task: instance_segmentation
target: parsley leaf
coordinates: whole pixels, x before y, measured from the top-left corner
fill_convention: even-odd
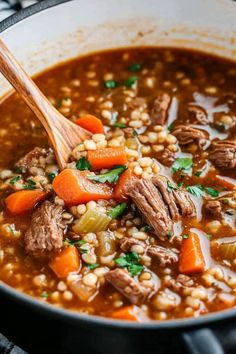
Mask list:
[[[124,212],[127,206],[127,203],[123,202],[124,203],[119,204],[115,207],[110,210],[107,214],[107,215],[113,219],[114,219],[122,215]]]
[[[136,72],[141,70],[141,64],[139,63],[135,63],[131,64],[128,68],[128,70],[132,72]]]
[[[20,173],[20,174],[24,172],[24,168],[17,166],[15,168],[16,173]]]
[[[182,237],[184,239],[188,239],[189,235],[190,234],[183,234]]]
[[[79,245],[80,246],[86,243],[86,241],[84,240],[79,239],[81,240],[72,240],[68,238],[64,238],[66,239],[62,242],[66,245],[71,246],[73,246],[71,245],[75,246]]]
[[[56,174],[54,173],[50,173],[49,172],[48,177],[51,183],[53,181],[56,176]]]
[[[149,225],[144,225],[141,229],[141,231],[148,232],[152,231],[154,229]]]
[[[213,197],[218,197],[219,196],[219,192],[216,190],[210,187],[206,187],[204,188],[206,192],[206,193]]]
[[[119,267],[124,268],[126,268],[133,277],[139,275],[142,271],[144,267],[140,264],[139,263],[139,255],[135,252],[129,252],[123,256],[116,259],[115,258],[115,262]]]
[[[134,137],[138,136],[138,133],[134,128],[132,134]]]
[[[49,295],[48,292],[44,291],[40,294],[40,297],[44,298],[48,298]]]
[[[12,185],[13,185],[22,178],[20,177],[22,176],[16,176],[12,178],[11,178],[9,183]]]
[[[191,168],[193,164],[192,158],[187,157],[185,158],[177,158],[174,162],[172,166],[172,170],[173,172],[177,172],[177,171],[181,170],[185,171]]]
[[[112,88],[116,88],[118,85],[117,81],[113,80],[108,80],[104,82],[104,86],[107,88],[112,89]]]
[[[196,171],[194,174],[195,176],[200,177],[203,171]]]
[[[105,183],[106,182],[111,183],[115,183],[117,182],[119,177],[127,168],[127,167],[122,165],[118,165],[111,170],[103,174],[97,175],[93,175],[87,176],[87,178],[94,181],[95,182]]]
[[[167,190],[169,191],[174,190],[178,190],[178,187],[173,183],[168,180],[167,183]]]
[[[99,265],[98,263],[93,263],[95,264],[88,264],[85,266],[91,270],[95,269],[100,266]]]
[[[171,131],[169,132],[173,131],[174,127],[174,123],[172,123],[167,127],[168,131]]]
[[[76,167],[77,169],[82,171],[87,170],[89,170],[91,167],[91,165],[88,160],[84,157],[80,158],[76,163]]]
[[[117,122],[118,123],[114,123],[113,126],[113,127],[117,127],[122,129],[126,128],[126,124]]]
[[[166,235],[167,239],[170,240],[172,236],[172,235],[171,231],[168,231]]]
[[[124,82],[125,86],[130,88],[137,82],[138,78],[136,76],[132,76],[129,78]]]
[[[36,189],[36,182],[32,181],[34,180],[28,179],[27,182],[27,184],[25,184],[23,189],[28,190],[32,190]]]
[[[193,195],[198,196],[196,197],[200,197],[204,194],[204,190],[203,186],[199,185],[194,185],[196,186],[188,186],[186,187],[187,191]]]

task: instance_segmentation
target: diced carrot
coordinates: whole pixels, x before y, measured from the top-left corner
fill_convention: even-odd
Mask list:
[[[229,177],[217,175],[215,177],[215,181],[217,185],[219,185],[224,188],[231,190],[235,190],[236,188],[236,184],[234,179]]]
[[[16,215],[24,213],[32,210],[38,202],[42,201],[47,198],[48,193],[44,191],[37,189],[35,190],[21,190],[11,194],[5,199],[6,208],[11,214]]]
[[[114,148],[104,148],[98,149],[94,151],[88,151],[87,157],[91,165],[94,170],[100,170],[104,168],[111,168],[115,166],[116,165],[123,165],[127,163],[127,158],[125,150],[123,147],[118,147]]]
[[[111,199],[113,195],[113,188],[105,183],[95,183],[85,177],[90,173],[84,170],[83,172],[70,169],[64,169],[53,181],[53,188],[56,193],[68,206],[77,205],[82,203],[86,203],[90,201],[95,201],[99,199]]]
[[[139,319],[137,315],[136,315],[134,311],[134,307],[132,306],[125,306],[120,309],[113,312],[110,316],[111,318],[123,320],[134,321],[139,322]]]
[[[179,270],[181,273],[188,274],[200,273],[204,271],[205,263],[204,257],[201,248],[200,240],[198,235],[193,233],[190,233],[187,239],[183,239],[180,253],[179,266]]]
[[[94,134],[99,134],[97,133],[104,134],[104,127],[102,121],[93,115],[88,114],[78,119],[75,123],[78,125]]]
[[[77,272],[80,270],[81,262],[79,253],[76,247],[74,246],[70,246],[63,249],[60,254],[56,255],[54,259],[49,263],[50,268],[52,269],[58,278],[65,278],[69,273],[73,272]]]
[[[128,199],[127,194],[126,196],[127,191],[127,187],[126,189],[127,184],[131,179],[133,175],[133,172],[131,168],[128,168],[126,171],[121,174],[117,183],[114,190],[114,198],[119,201],[127,201]]]

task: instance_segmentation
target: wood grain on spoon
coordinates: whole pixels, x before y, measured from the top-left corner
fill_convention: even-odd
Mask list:
[[[48,135],[51,144],[54,150],[60,169],[64,169],[72,151],[78,144],[87,139],[91,138],[91,133],[85,130],[64,117],[64,116],[57,111],[24,70],[3,42],[0,39],[0,71],[11,84],[35,114],[43,125]]]

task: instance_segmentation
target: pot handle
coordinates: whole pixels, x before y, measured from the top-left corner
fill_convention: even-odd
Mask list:
[[[190,354],[225,354],[225,352],[220,342],[212,330],[205,328],[201,329],[198,329],[190,331],[183,333],[183,339],[188,350]]]

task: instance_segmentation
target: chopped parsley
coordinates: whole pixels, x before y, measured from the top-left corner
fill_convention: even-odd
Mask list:
[[[127,206],[127,203],[123,202],[124,203],[119,204],[115,207],[110,210],[108,210],[110,211],[106,214],[113,219],[115,219],[123,214]]]
[[[169,132],[173,131],[174,127],[174,123],[172,123],[167,127],[168,131],[171,131]]]
[[[118,165],[111,170],[105,173],[98,175],[91,175],[87,177],[89,179],[95,182],[105,183],[106,182],[111,183],[115,183],[117,182],[119,177],[127,168],[127,167],[122,165]]]
[[[194,185],[192,186],[187,186],[186,188],[188,192],[195,196],[199,197],[203,196],[204,192],[204,190],[203,186],[199,185]]]
[[[32,181],[34,180],[28,179],[26,184],[25,184],[23,189],[28,190],[32,190],[36,189],[36,182]]]
[[[131,72],[136,72],[140,71],[142,66],[141,65],[140,63],[135,63],[131,64],[128,68],[128,70]]]
[[[130,88],[137,82],[138,78],[135,76],[131,76],[131,77],[127,79],[124,83],[126,87]]]
[[[118,82],[114,80],[108,80],[104,82],[104,86],[109,89],[112,89],[117,87],[118,86]]]
[[[85,240],[76,240],[74,241],[67,238],[62,242],[66,245],[69,246],[76,246],[81,254],[87,253],[88,251],[88,250],[83,248],[82,246],[87,243],[86,242]]]
[[[167,183],[167,190],[170,191],[174,190],[178,190],[178,187],[173,183],[168,180]]]
[[[16,166],[15,169],[16,173],[19,173],[20,174],[24,172],[24,169],[22,167]]]
[[[194,174],[195,176],[200,177],[203,171],[196,171]]]
[[[49,172],[48,177],[51,183],[53,181],[56,176],[56,174],[54,173],[50,173]]]
[[[126,128],[126,124],[117,122],[113,124],[113,127],[117,127],[122,129]]]
[[[192,158],[186,157],[184,158],[177,158],[174,162],[172,166],[172,171],[175,172],[182,170],[185,171],[189,170],[192,167],[193,163]]]
[[[182,187],[184,183],[183,182],[179,182],[178,184],[178,188],[181,188]]]
[[[225,204],[229,204],[229,199],[225,198],[221,201]]]
[[[219,192],[213,188],[209,187],[205,187],[204,189],[206,193],[213,197],[217,197],[219,196]]]
[[[124,268],[125,268],[128,270],[132,277],[139,275],[142,271],[144,267],[139,263],[139,255],[135,252],[130,252],[128,253],[127,253],[123,256],[116,259],[115,258],[115,262],[119,267]]]
[[[168,231],[166,235],[167,239],[170,240],[172,236],[172,235],[171,231]]]
[[[12,178],[11,178],[9,183],[12,185],[13,185],[22,178],[20,177],[22,176],[16,176]]]
[[[88,264],[85,266],[91,270],[93,270],[97,268],[98,266],[99,268],[99,264],[97,263],[93,263],[95,264]]]
[[[16,233],[15,224],[10,224],[9,223],[8,228],[10,232],[13,236],[16,236]]]
[[[40,297],[44,298],[48,298],[49,294],[48,292],[44,291],[40,294]]]
[[[132,134],[134,137],[138,136],[138,133],[134,128]]]
[[[212,239],[212,235],[211,234],[207,234],[206,236],[210,241]]]
[[[144,225],[141,229],[141,231],[145,232],[149,232],[153,230],[153,228],[149,225]]]
[[[182,237],[184,239],[188,239],[189,235],[190,234],[183,234]]]
[[[91,165],[89,161],[84,157],[80,158],[76,163],[76,168],[81,171],[88,170],[91,168]]]

